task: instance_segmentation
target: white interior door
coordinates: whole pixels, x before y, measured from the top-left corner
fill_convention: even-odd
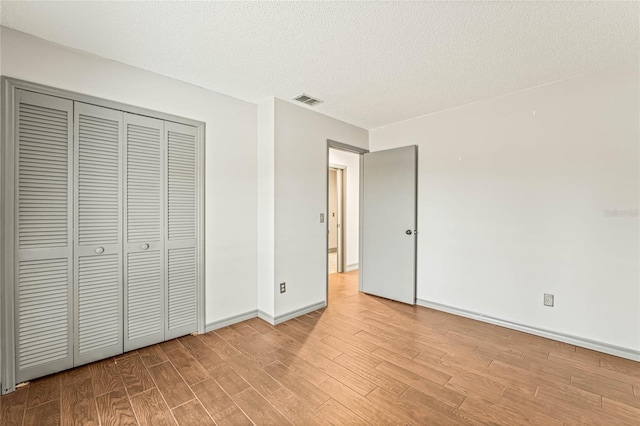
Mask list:
[[[344,195],[343,190],[344,169],[337,169],[336,173],[337,203],[337,226],[337,272],[342,273],[344,272],[343,257],[344,259],[344,238],[343,215],[343,210],[344,206],[343,199]]]
[[[75,101],[74,107],[75,151],[75,225],[76,233],[74,255],[75,270],[74,283],[75,311],[75,324],[74,367],[119,354],[123,352],[122,319],[122,202],[121,175],[123,112]]]
[[[164,130],[167,147],[166,197],[167,203],[165,222],[167,231],[165,235],[166,293],[165,303],[166,316],[165,341],[197,331],[198,299],[197,236],[198,232],[197,215],[197,170],[196,147],[197,129],[194,127],[166,121]]]
[[[73,367],[72,248],[72,215],[73,183],[72,141],[73,129],[73,103],[69,100],[17,90],[16,99],[15,197],[15,226],[14,230],[15,252],[15,377],[17,383]]]
[[[124,349],[128,351],[163,341],[165,334],[165,299],[163,206],[164,202],[163,165],[164,151],[163,140],[164,122],[160,120],[127,113],[125,117],[125,133],[126,141],[124,174],[125,244],[125,268],[124,281],[125,285]]]
[[[362,264],[360,269],[362,288],[362,292],[415,305],[416,217],[416,196],[417,154],[416,145],[365,154],[363,158],[363,187]]]
[[[338,206],[337,179],[337,170],[333,169],[329,169],[329,188],[328,211],[328,218],[329,240],[328,247],[330,252],[336,251],[338,247],[338,214],[337,210]]]

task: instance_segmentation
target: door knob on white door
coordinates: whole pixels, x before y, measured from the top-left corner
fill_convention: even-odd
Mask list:
[[[406,230],[406,234],[408,235],[412,235],[412,231],[410,230]]]
[[[141,249],[145,250],[149,249],[150,245],[147,243],[146,243],[142,245],[141,248]]]
[[[103,247],[99,247],[95,249],[95,251],[97,254],[101,254],[104,253],[104,249]]]

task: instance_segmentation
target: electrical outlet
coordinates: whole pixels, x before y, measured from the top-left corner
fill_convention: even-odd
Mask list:
[[[543,299],[544,306],[553,307],[554,305],[554,295],[552,294],[546,294],[545,292],[544,297],[544,301]]]
[[[285,293],[286,291],[286,282],[282,282],[284,283],[280,283],[280,293]]]

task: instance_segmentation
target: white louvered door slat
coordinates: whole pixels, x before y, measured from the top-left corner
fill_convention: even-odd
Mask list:
[[[69,368],[73,366],[72,306],[72,193],[73,171],[71,159],[72,144],[73,102],[64,99],[16,90],[16,136],[15,249],[16,381],[20,382]]]
[[[122,353],[123,343],[122,303],[123,299],[122,266],[122,187],[121,169],[123,122],[123,112],[76,102],[75,107],[75,127],[76,201],[75,206],[76,218],[75,275],[76,290],[75,295],[75,324],[76,340],[74,365],[80,365]]]
[[[166,186],[167,202],[166,217],[167,231],[165,236],[167,293],[166,307],[167,316],[165,340],[197,331],[197,290],[197,205],[196,128],[171,122],[165,122],[165,136],[167,145],[166,172]]]
[[[125,278],[125,335],[124,346],[127,351],[150,345],[164,340],[165,294],[163,220],[163,135],[164,121],[131,114],[125,114],[126,147],[125,152],[125,253],[126,257]]]

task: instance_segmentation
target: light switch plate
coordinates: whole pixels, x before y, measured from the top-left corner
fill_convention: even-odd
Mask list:
[[[324,223],[325,221],[325,217],[324,213],[321,213],[320,216],[320,223]]]

